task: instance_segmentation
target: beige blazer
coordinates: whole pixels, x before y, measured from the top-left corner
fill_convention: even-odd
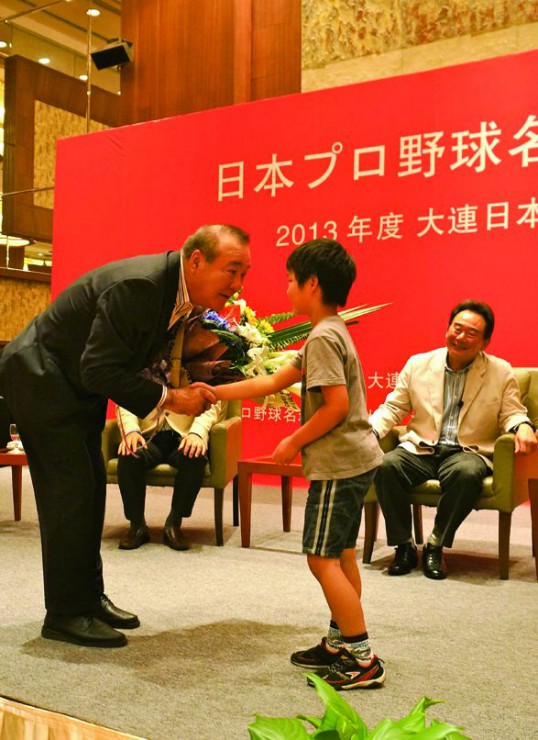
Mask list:
[[[443,411],[444,369],[446,364],[447,348],[441,348],[426,353],[412,356],[403,368],[395,388],[370,418],[370,422],[380,437],[385,436],[392,427],[401,423],[409,414],[414,413],[400,437],[400,444],[412,453],[430,453],[440,437]],[[481,352],[475,359],[468,373],[463,394],[458,427],[458,441],[464,449],[491,459],[496,438],[521,422],[528,421],[527,409],[521,404],[519,386],[509,362]]]
[[[213,425],[224,418],[225,408],[223,402],[218,401],[202,414],[195,417],[176,413],[166,410],[154,409],[149,415],[142,419],[121,407],[116,406],[116,414],[118,425],[122,435],[122,439],[131,432],[135,431],[139,432],[146,438],[162,428],[165,422],[182,437],[189,433],[195,433],[202,439],[207,447],[209,433]]]

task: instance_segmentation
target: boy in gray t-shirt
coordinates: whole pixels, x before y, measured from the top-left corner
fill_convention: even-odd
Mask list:
[[[288,463],[301,452],[304,473],[310,484],[306,506],[302,549],[307,555],[309,568],[320,584],[331,612],[331,618],[327,636],[315,647],[292,654],[291,660],[295,665],[316,670],[323,679],[338,690],[378,686],[384,682],[385,672],[381,661],[371,650],[361,603],[361,581],[355,550],[365,494],[374,481],[375,473],[382,459],[382,453],[368,421],[363,374],[354,344],[337,309],[345,304],[356,275],[355,262],[338,242],[327,239],[317,239],[298,247],[289,255],[286,265],[288,276],[288,296],[295,314],[306,314],[312,322],[313,328],[304,346],[293,361],[274,374],[212,388],[219,399],[226,400],[250,398],[273,394],[301,380],[302,386],[302,426],[277,445],[271,458],[278,463]]]

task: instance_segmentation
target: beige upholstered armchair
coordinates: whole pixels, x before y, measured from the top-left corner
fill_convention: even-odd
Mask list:
[[[233,525],[238,526],[237,463],[241,455],[242,427],[240,401],[229,401],[227,405],[226,418],[212,426],[209,437],[209,460],[202,486],[214,488],[214,508],[216,544],[220,546],[224,544],[223,529],[223,496],[225,487],[233,480]],[[102,449],[106,467],[108,483],[117,483],[117,453],[120,440],[120,432],[115,418],[106,421],[102,437]],[[146,472],[147,485],[158,486],[173,486],[176,470],[167,464],[161,464]]]
[[[476,505],[476,510],[487,509],[499,511],[499,566],[501,579],[509,579],[509,554],[511,519],[513,509],[529,499],[528,486],[528,478],[538,478],[538,453],[528,457],[515,456],[515,434],[503,434],[496,440],[493,459],[493,474],[484,479],[482,493]],[[439,483],[435,480],[430,480],[412,489],[411,498],[416,543],[423,544],[423,539],[421,505],[436,506],[440,495]],[[523,404],[527,407],[530,420],[538,426],[538,368],[514,368],[515,373],[520,387]],[[365,536],[363,558],[364,563],[370,563],[377,532],[379,509],[374,487],[372,487],[365,498]],[[395,427],[382,441],[382,447],[385,452],[395,448],[398,443],[398,433],[403,428]]]

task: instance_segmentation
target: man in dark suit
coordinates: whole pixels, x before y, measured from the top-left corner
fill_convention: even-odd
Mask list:
[[[113,628],[134,628],[140,625],[137,616],[116,607],[104,593],[100,544],[105,512],[106,475],[100,448],[108,398],[142,418],[157,407],[188,415],[199,415],[217,400],[210,390],[166,386],[155,381],[153,374],[141,371],[159,366],[165,372],[175,360],[179,365],[177,338],[194,306],[221,311],[228,299],[241,288],[250,264],[249,237],[242,229],[227,225],[204,226],[186,240],[181,252],[136,257],[104,265],[84,275],[67,288],[6,347],[0,359],[0,389],[17,424],[28,460],[36,499],[42,543],[46,615],[42,631],[44,637],[87,646],[118,647],[127,643],[125,635]]]

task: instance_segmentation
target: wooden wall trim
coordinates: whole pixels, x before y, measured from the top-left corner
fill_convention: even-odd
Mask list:
[[[37,282],[51,283],[51,274],[44,272],[36,272],[10,268],[0,268],[0,278],[6,278],[16,280],[23,280]]]
[[[80,116],[86,116],[86,83],[25,58],[15,55],[5,59],[5,103],[3,189],[3,232],[44,242],[52,242],[52,209],[34,205],[34,194],[30,192],[19,195],[8,195],[10,193],[34,189],[34,148],[35,104],[36,100]],[[91,105],[91,119],[110,126],[119,125],[119,102],[116,95],[92,86]],[[51,173],[51,186],[55,173]]]
[[[135,43],[135,61],[122,69],[122,92],[120,104],[123,125],[224,106],[277,95],[301,92],[301,0],[151,0],[122,0],[122,37]]]
[[[241,103],[251,101],[252,51],[252,24],[253,0],[235,0],[233,9],[234,15],[233,56],[233,103]]]

